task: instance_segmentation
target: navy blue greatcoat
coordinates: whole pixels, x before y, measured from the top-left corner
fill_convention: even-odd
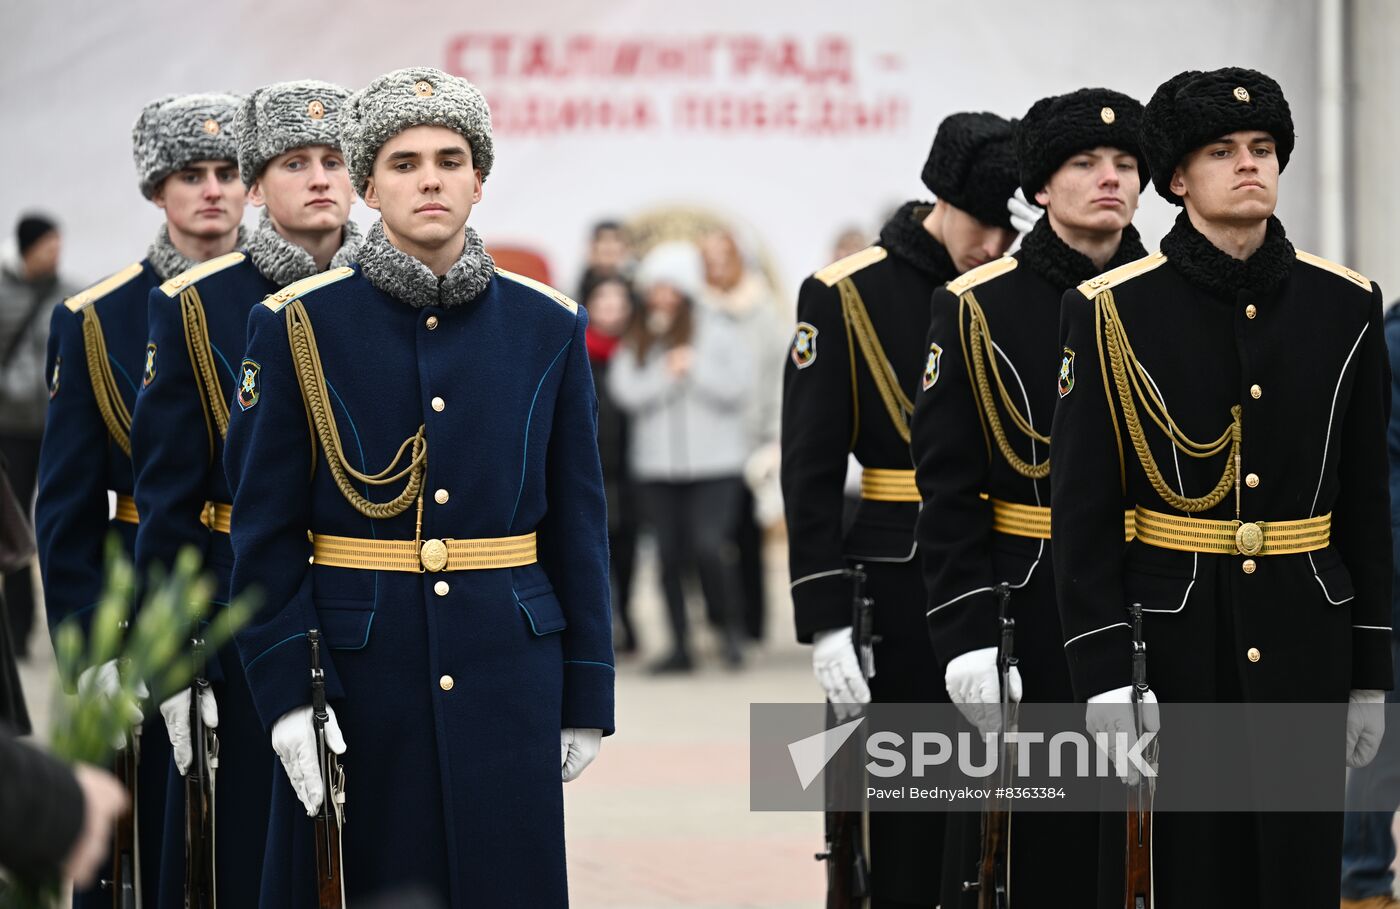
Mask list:
[[[246,362],[256,377],[234,409],[225,463],[234,492],[235,589],[261,587],[264,611],[237,639],[259,715],[269,729],[286,712],[310,703],[308,628],[321,629],[328,696],[346,738],[347,810],[344,845],[349,902],[417,887],[453,906],[567,906],[559,729],[571,727],[614,728],[605,501],[596,438],[596,398],[584,341],[586,314],[571,301],[535,282],[498,272],[475,299],[449,307],[416,308],[377,289],[356,266],[296,283],[252,311]],[[538,532],[538,562],[520,567],[431,573],[352,569],[310,564],[308,532],[378,540],[415,541],[415,508],[391,518],[370,519],[351,506],[332,479],[325,452],[315,443],[290,351],[287,319],[295,299],[305,308],[315,335],[347,462],[370,475],[388,466],[404,441],[425,425],[427,444],[421,539],[496,538]],[[261,906],[303,907],[314,897],[313,826],[284,777],[276,784]],[[355,483],[357,492],[382,503],[404,489]]]
[[[107,426],[98,403],[99,395],[112,403],[112,412],[131,413],[137,397],[145,357],[147,293],[162,280],[150,262],[143,259],[71,298],[53,312],[47,358],[50,400],[41,451],[36,526],[48,622],[52,630],[67,619],[77,622],[86,635],[104,583],[104,546],[109,534],[117,534],[128,557],[133,555],[137,533],[136,524],[110,517],[109,491],[128,498],[133,491],[133,463]],[[151,906],[160,887],[161,847],[166,809],[165,789],[170,747],[163,720],[154,705],[145,705],[138,790],[138,815],[143,893]],[[74,905],[81,907],[111,906],[112,896],[96,886],[75,894]],[[178,883],[183,868],[178,863],[164,869]],[[92,342],[85,341],[85,324],[91,324]],[[97,376],[89,370],[89,342]],[[119,423],[118,429],[124,436],[129,429]]]
[[[207,503],[229,503],[230,495],[222,466],[223,444],[214,398],[232,407],[236,385],[234,369],[242,353],[248,311],[275,288],[244,253],[235,252],[200,264],[149,292],[148,308],[149,333],[141,394],[133,417],[132,448],[136,471],[135,500],[142,519],[136,542],[136,564],[143,575],[154,566],[170,566],[181,549],[190,545],[199,551],[216,583],[214,611],[227,603],[233,562],[228,534],[206,527]],[[218,898],[221,905],[256,906],[273,776],[281,768],[257,719],[232,642],[211,657],[207,670],[218,706],[220,751],[215,838]],[[163,859],[183,868],[184,836],[182,821],[167,826]],[[184,801],[183,779],[170,763],[168,800],[178,822]],[[161,893],[163,907],[183,904],[179,879],[175,888]],[[209,371],[196,367],[207,348]]]

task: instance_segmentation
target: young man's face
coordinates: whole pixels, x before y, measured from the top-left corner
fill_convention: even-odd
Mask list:
[[[31,278],[39,278],[51,276],[57,271],[62,246],[61,235],[58,230],[51,230],[36,241],[25,251],[22,257],[25,274]]]
[[[155,192],[153,202],[165,212],[168,222],[180,232],[190,236],[212,238],[228,234],[236,230],[242,219],[246,196],[236,163],[224,160],[195,161],[166,177]]]
[[[1035,200],[1048,211],[1053,223],[1077,230],[1108,233],[1120,231],[1130,223],[1139,203],[1140,179],[1136,158],[1127,152],[1109,147],[1099,147],[1073,155],[1052,174],[1044,189],[1036,193]]]
[[[319,234],[341,229],[348,219],[353,201],[353,192],[343,158],[339,151],[329,146],[309,146],[291,150],[270,160],[249,191],[249,200],[254,206],[264,205],[277,226],[288,232]]]
[[[1267,219],[1276,209],[1279,172],[1279,162],[1274,138],[1264,131],[1237,131],[1221,137],[1189,153],[1173,173],[1171,190],[1183,199],[1187,208],[1206,220],[1214,222],[1250,223]]]
[[[393,136],[378,152],[365,193],[366,204],[380,213],[387,229],[393,236],[422,247],[435,248],[460,237],[472,208],[482,197],[482,180],[479,170],[474,169],[471,150],[466,139],[456,131],[441,126],[415,126]]]
[[[938,205],[947,207],[942,220],[942,242],[960,274],[1003,255],[1015,239],[1016,233],[1009,228],[987,225],[969,213],[940,200]]]

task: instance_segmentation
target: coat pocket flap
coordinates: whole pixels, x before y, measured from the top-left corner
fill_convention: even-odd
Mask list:
[[[361,649],[367,645],[375,612],[372,608],[345,608],[317,603],[317,613],[324,639],[329,649],[354,650]]]
[[[548,589],[534,593],[527,597],[518,597],[517,602],[529,623],[532,633],[538,636],[545,635],[563,630],[568,625],[561,606],[553,590]]]

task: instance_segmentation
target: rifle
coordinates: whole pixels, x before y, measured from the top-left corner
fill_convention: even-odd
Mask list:
[[[190,723],[192,749],[192,762],[185,779],[185,880],[184,909],[216,909],[215,845],[215,780],[218,763],[219,741],[215,732],[204,724],[201,707],[203,694],[210,687],[205,672],[205,641],[197,635],[192,642],[194,670],[191,686]]]
[[[1152,806],[1155,784],[1140,774],[1138,782],[1129,788],[1127,798],[1125,872],[1125,909],[1153,909],[1152,856]],[[1146,673],[1146,647],[1142,632],[1143,617],[1141,603],[1134,603],[1132,607],[1132,699],[1136,735],[1140,738],[1144,731],[1143,712],[1143,697],[1148,689]],[[1155,764],[1157,743],[1153,740],[1145,755],[1148,761]]]
[[[315,819],[315,836],[318,890],[318,909],[346,909],[343,869],[342,834],[345,799],[345,775],[336,755],[327,747],[325,729],[328,718],[325,691],[325,677],[320,661],[320,631],[312,628],[307,634],[311,649],[311,660],[313,723],[316,735],[317,751],[324,792],[321,805]]]
[[[815,855],[816,860],[827,862],[827,909],[865,909],[869,904],[871,885],[868,851],[868,803],[861,812],[827,810],[825,817],[825,851]],[[866,575],[861,564],[845,571],[853,584],[853,636],[863,676],[868,680],[874,675],[873,647],[881,639],[873,633],[873,600],[865,594]],[[851,749],[844,749],[835,759],[827,780],[840,780],[856,769],[850,758]]]
[[[981,856],[978,863],[977,880],[963,883],[963,892],[977,892],[979,909],[1008,909],[1010,896],[1010,860],[1009,851],[1011,816],[1010,800],[1004,791],[1010,783],[1014,764],[1014,751],[1007,739],[1007,733],[1015,730],[1015,716],[1009,697],[1009,673],[1018,662],[1014,654],[1014,638],[1015,620],[1008,615],[1011,597],[1009,583],[1003,582],[995,588],[999,609],[1000,638],[998,647],[997,664],[1000,681],[1001,753],[998,760],[998,784],[983,809],[981,831]]]
[[[113,834],[111,877],[101,881],[101,887],[111,891],[114,909],[139,909],[142,904],[139,858],[137,811],[139,793],[138,776],[141,728],[138,724],[125,734],[125,745],[113,756],[113,772],[122,784],[128,798],[128,808],[116,822]],[[126,676],[130,661],[123,659],[118,662],[118,674]],[[129,624],[123,620],[119,626],[124,634]]]

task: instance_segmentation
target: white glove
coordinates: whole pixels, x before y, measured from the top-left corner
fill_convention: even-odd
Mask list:
[[[1017,188],[1013,196],[1008,199],[1007,206],[1013,228],[1019,233],[1023,235],[1031,231],[1037,222],[1045,213],[1044,209],[1026,199],[1022,189]]]
[[[814,636],[813,655],[814,674],[832,704],[837,705],[836,714],[840,717],[856,713],[856,709],[845,710],[841,705],[862,705],[870,703],[871,697],[868,685],[861,672],[860,663],[853,641],[853,629],[849,626],[816,632]]]
[[[193,757],[190,716],[191,689],[186,687],[164,701],[159,708],[164,718],[178,772],[185,777]],[[201,690],[200,707],[204,725],[210,728],[218,728],[217,706],[212,690],[207,687]]]
[[[1086,727],[1101,751],[1105,752],[1112,761],[1119,777],[1130,785],[1138,784],[1139,773],[1135,765],[1127,759],[1126,750],[1120,753],[1120,744],[1126,743],[1126,749],[1131,751],[1138,738],[1132,701],[1132,686],[1124,686],[1089,698],[1086,713]],[[1143,694],[1143,731],[1156,732],[1160,730],[1160,714],[1155,694],[1150,689]]]
[[[1359,768],[1368,765],[1375,757],[1383,737],[1385,721],[1384,710],[1384,692],[1380,690],[1352,690],[1349,695],[1346,735],[1346,767]]]
[[[997,665],[998,647],[988,647],[964,653],[950,661],[945,673],[945,685],[950,698],[960,711],[983,735],[1001,730],[1000,701],[1000,675]],[[1022,681],[1017,667],[1012,665],[1008,674],[1009,687],[1008,698],[1010,702],[1019,702],[1022,697]]]
[[[121,684],[117,660],[113,659],[102,664],[85,669],[78,677],[77,688],[80,695],[86,697],[96,694],[110,701],[117,701],[121,696]],[[126,699],[125,703],[119,706],[128,724],[132,727],[139,725],[144,721],[144,714],[136,700]],[[112,738],[111,745],[119,751],[125,747],[127,737],[124,732],[118,732]],[[133,690],[139,699],[149,697],[149,691],[143,681],[137,680]]]
[[[308,816],[314,816],[321,806],[325,790],[319,763],[315,730],[312,717],[312,707],[308,705],[291,710],[278,719],[271,731],[271,742],[298,797],[306,809]],[[337,755],[346,753],[346,745],[333,708],[327,707],[328,717],[325,726],[326,746]]]
[[[569,782],[579,777],[585,768],[591,764],[600,751],[603,730],[596,728],[561,728],[561,773],[563,782]]]

